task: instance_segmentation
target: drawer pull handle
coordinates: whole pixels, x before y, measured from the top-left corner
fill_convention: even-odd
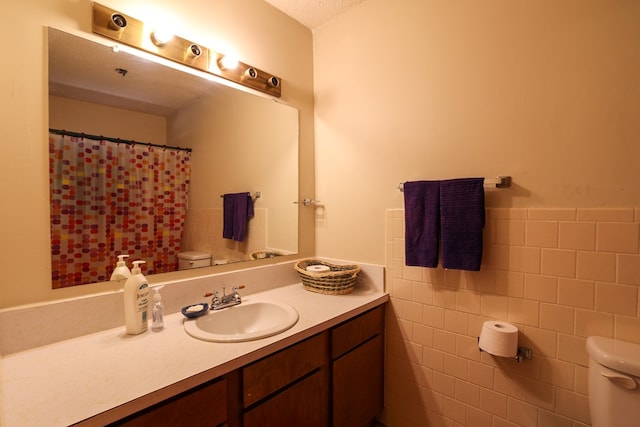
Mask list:
[[[609,380],[619,384],[629,390],[635,390],[638,386],[636,382],[632,377],[625,375],[616,373],[606,372],[601,372],[601,375]]]

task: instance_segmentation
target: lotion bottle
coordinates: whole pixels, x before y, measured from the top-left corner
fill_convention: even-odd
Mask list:
[[[118,256],[118,261],[116,267],[113,272],[110,278],[111,281],[118,280],[126,279],[131,277],[131,272],[127,266],[124,258],[130,257],[128,256],[130,255],[122,254]]]
[[[148,327],[148,322],[147,313],[149,301],[149,287],[146,279],[142,274],[139,264],[146,262],[139,260],[133,262],[132,275],[126,281],[124,287],[124,306],[126,333],[132,335],[140,334],[146,331]]]

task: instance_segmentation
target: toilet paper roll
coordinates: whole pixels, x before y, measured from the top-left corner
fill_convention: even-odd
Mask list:
[[[481,350],[485,351],[493,355],[504,357],[515,357],[518,350],[518,331],[517,327],[509,323],[500,321],[484,321],[478,344]]]
[[[307,266],[305,270],[311,272],[325,272],[330,271],[330,267],[323,265],[309,265],[311,266]]]

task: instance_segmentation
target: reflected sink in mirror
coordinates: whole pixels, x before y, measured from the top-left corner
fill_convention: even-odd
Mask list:
[[[206,341],[221,342],[235,342],[248,341],[272,336],[288,330],[298,321],[299,315],[293,307],[283,303],[272,301],[252,301],[218,311],[211,311],[207,314],[192,320],[185,320],[184,329],[192,337]]]

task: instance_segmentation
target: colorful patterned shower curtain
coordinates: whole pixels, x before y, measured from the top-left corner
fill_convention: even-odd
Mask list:
[[[99,141],[49,133],[49,157],[51,209],[52,279],[54,289],[102,281],[108,281],[117,261],[117,255],[129,254],[128,265],[134,260],[145,260],[142,273],[151,274],[175,270],[186,212],[190,170],[190,152],[183,150],[153,147],[142,144],[130,144]]]

